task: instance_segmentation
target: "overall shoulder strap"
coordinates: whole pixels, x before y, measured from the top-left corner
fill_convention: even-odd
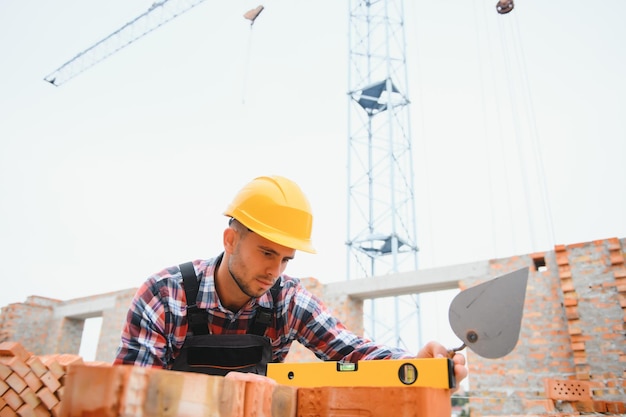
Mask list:
[[[272,308],[258,306],[256,314],[252,320],[247,334],[252,334],[260,336],[264,335],[267,328],[272,323],[272,318],[275,314],[278,299],[278,295],[281,289],[281,279],[278,279],[275,284],[271,287],[270,292],[273,303]]]
[[[183,264],[179,265],[181,271],[187,302],[187,314],[188,324],[194,335],[208,334],[208,315],[207,311],[198,309],[196,302],[199,289],[199,282],[192,262],[188,262]]]

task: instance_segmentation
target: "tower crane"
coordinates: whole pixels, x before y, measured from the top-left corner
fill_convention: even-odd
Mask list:
[[[79,53],[43,79],[54,86],[59,86],[100,62],[161,26],[205,1],[206,0],[156,0],[147,11],[130,21],[120,28],[88,48]],[[510,12],[513,8],[513,0],[498,0],[496,7],[498,13],[503,14]],[[247,12],[243,15],[253,23],[263,9],[263,5]]]

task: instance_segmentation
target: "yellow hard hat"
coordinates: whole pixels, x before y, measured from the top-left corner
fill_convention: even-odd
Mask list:
[[[311,241],[312,223],[313,219],[311,209],[308,200],[298,185],[289,179],[279,176],[262,176],[254,179],[240,190],[225,211],[225,215],[234,218],[252,231],[273,242],[286,247],[311,253],[316,253]]]

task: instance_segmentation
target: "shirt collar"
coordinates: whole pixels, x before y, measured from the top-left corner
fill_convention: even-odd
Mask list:
[[[202,309],[217,309],[225,311],[227,310],[222,306],[215,288],[215,272],[219,266],[223,258],[223,252],[216,257],[215,257],[206,261],[206,265],[199,274],[200,283],[199,290],[201,297],[198,307]],[[259,297],[251,298],[243,309],[252,308],[257,305],[268,308],[272,307],[271,292],[269,291]]]

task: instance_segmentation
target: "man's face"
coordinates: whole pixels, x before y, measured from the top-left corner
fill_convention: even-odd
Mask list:
[[[245,230],[238,230],[234,248],[228,260],[228,270],[243,293],[250,297],[259,297],[265,293],[272,287],[276,280],[284,271],[289,261],[295,257],[295,250],[272,242],[251,231]]]

